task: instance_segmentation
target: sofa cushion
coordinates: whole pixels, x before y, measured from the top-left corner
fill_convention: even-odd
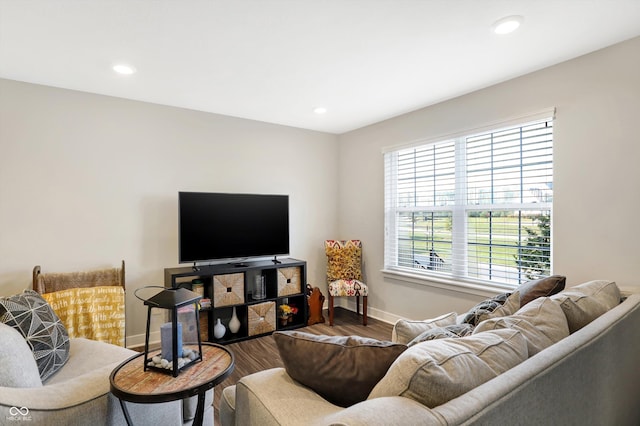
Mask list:
[[[569,335],[569,331],[566,318],[558,302],[545,297],[543,298],[538,298],[523,307],[511,316],[490,319],[482,322],[475,328],[474,333],[478,333],[489,330],[493,330],[507,328],[520,331],[527,341],[528,353],[529,357],[534,355],[564,338]]]
[[[485,320],[492,318],[506,316],[512,314],[520,308],[520,299],[519,292],[515,292],[513,293],[504,293],[483,301],[475,306],[465,314],[461,322],[470,324],[474,326]]]
[[[30,348],[23,336],[16,330],[13,327],[0,323],[0,359],[0,387],[25,388],[41,387],[42,385],[37,365]]]
[[[562,309],[567,319],[570,333],[577,331],[610,309],[616,306],[620,303],[621,299],[620,291],[615,282],[604,280],[595,280],[570,288],[550,297],[559,302]]]
[[[407,349],[406,345],[355,336],[325,336],[293,331],[275,332],[273,336],[286,370],[293,379],[312,389],[329,402],[345,407],[365,400],[375,385],[385,374],[390,366],[399,355]]]
[[[567,277],[559,275],[554,275],[547,277],[529,281],[522,284],[517,288],[520,294],[520,305],[521,307],[534,300],[540,297],[547,297],[556,294],[564,289]]]
[[[410,341],[407,345],[409,347],[421,342],[438,339],[447,338],[460,338],[472,334],[474,329],[472,325],[467,323],[463,323],[461,324],[455,324],[436,328],[425,331]]]
[[[65,328],[53,310],[39,294],[32,290],[26,290],[21,294],[8,297],[0,298],[0,321],[14,328],[21,333],[31,348],[37,364],[41,380],[44,381],[60,369],[69,358],[69,337]]]
[[[430,408],[438,406],[484,383],[527,359],[527,343],[519,331],[503,329],[503,330],[488,331],[457,339],[444,339],[427,341],[412,346],[399,356],[382,379],[373,389],[368,399],[389,396],[404,396],[415,400]]]
[[[403,344],[407,344],[413,339],[422,333],[426,331],[442,327],[456,324],[457,319],[457,315],[454,311],[431,319],[419,320],[412,320],[400,319],[395,324],[392,331],[392,342]]]

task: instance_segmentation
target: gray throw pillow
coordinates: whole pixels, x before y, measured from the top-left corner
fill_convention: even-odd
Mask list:
[[[559,303],[547,297],[541,297],[533,301],[517,311],[513,315],[490,319],[482,322],[474,329],[474,334],[489,330],[507,328],[520,331],[527,341],[528,355],[530,357],[540,352],[546,348],[556,343],[569,335],[569,330],[566,318],[561,308]]]
[[[558,301],[567,319],[570,333],[577,331],[610,309],[618,305],[621,301],[621,294],[615,282],[606,280],[593,280],[567,289],[555,295],[551,296],[552,299]]]
[[[37,365],[30,348],[21,334],[12,327],[0,322],[0,387],[27,388],[41,387],[42,385]]]
[[[461,338],[432,340],[413,345],[398,357],[382,380],[374,388],[367,399],[389,396],[403,396],[414,400],[428,407],[433,408],[461,395],[515,366],[527,358],[527,347],[525,339],[519,331],[503,329],[484,332]]]
[[[47,303],[40,294],[32,290],[25,290],[22,294],[13,296],[0,298],[0,322],[10,326],[17,330],[26,340],[32,351],[38,367],[40,377],[43,382],[61,368],[68,361],[70,343],[67,331],[62,323],[53,310]]]
[[[473,334],[474,328],[471,324],[465,323],[461,324],[456,324],[427,330],[422,333],[409,342],[407,346],[410,347],[418,343],[431,340],[446,338],[458,338],[467,336]]]
[[[346,407],[365,400],[375,385],[386,373],[388,369],[398,356],[407,349],[406,345],[355,336],[325,336],[293,331],[275,332],[273,335],[285,368],[290,377],[313,390],[329,402],[339,406]]]
[[[526,282],[522,284],[517,288],[520,294],[520,305],[521,307],[534,300],[540,297],[547,297],[556,294],[565,288],[566,278],[565,276],[556,275]]]

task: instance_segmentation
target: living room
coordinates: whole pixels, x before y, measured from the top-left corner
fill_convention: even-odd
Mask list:
[[[640,146],[635,121],[640,113],[640,37],[635,37],[548,67],[343,133],[317,131],[165,105],[20,81],[5,73],[0,80],[0,193],[0,295],[12,295],[30,287],[32,268],[39,263],[45,271],[61,271],[113,266],[123,259],[127,262],[126,334],[131,346],[143,343],[147,312],[132,292],[137,288],[163,282],[163,268],[178,266],[177,193],[183,190],[196,191],[288,194],[290,198],[291,256],[306,261],[308,282],[326,294],[326,260],[322,242],[328,238],[357,238],[363,241],[364,272],[369,289],[369,316],[392,323],[399,318],[427,318],[451,311],[463,312],[495,292],[491,289],[400,277],[384,272],[384,169],[382,150],[418,140],[429,140],[555,107],[554,140],[553,272],[567,276],[567,287],[594,279],[614,279],[620,287],[638,290],[636,240],[640,238],[633,216],[640,208],[640,198],[635,195],[640,177]],[[355,310],[351,300],[341,306]]]

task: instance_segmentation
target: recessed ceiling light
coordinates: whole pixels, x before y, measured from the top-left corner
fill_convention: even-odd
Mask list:
[[[494,33],[501,35],[508,34],[516,30],[522,24],[524,17],[517,15],[505,17],[495,22],[492,26]]]
[[[130,75],[135,73],[137,70],[133,67],[129,65],[125,64],[117,64],[113,66],[113,69],[116,73],[124,75]]]
[[[325,114],[327,111],[327,109],[323,107],[317,107],[313,109],[313,112],[317,114]]]

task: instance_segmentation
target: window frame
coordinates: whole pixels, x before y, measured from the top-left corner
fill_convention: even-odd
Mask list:
[[[449,288],[452,284],[464,288],[475,294],[484,294],[498,290],[517,288],[518,283],[483,279],[469,276],[466,270],[468,262],[467,219],[470,211],[478,210],[478,206],[467,202],[467,166],[466,149],[468,140],[484,133],[496,133],[509,129],[526,127],[538,122],[551,122],[551,161],[551,185],[553,181],[553,146],[555,139],[553,128],[555,124],[555,107],[524,116],[486,125],[477,129],[465,130],[449,135],[383,149],[385,186],[384,191],[385,208],[384,213],[384,262],[383,275],[388,278],[427,284],[433,284],[437,287]],[[410,149],[431,147],[454,140],[455,148],[455,201],[452,205],[420,207],[412,207],[415,211],[432,213],[450,211],[455,226],[451,233],[453,250],[456,257],[463,256],[465,260],[461,262],[455,262],[452,271],[445,273],[428,269],[418,269],[414,267],[400,266],[398,246],[398,225],[397,212],[404,210],[390,204],[398,201],[397,186],[389,183],[389,176],[398,177],[398,162],[389,161],[389,156]],[[492,212],[507,211],[537,211],[548,214],[550,227],[553,219],[553,203],[552,199],[545,203],[520,202],[490,205]],[[549,234],[548,276],[553,273],[553,248],[551,234]],[[523,170],[523,163],[520,159],[519,170]],[[527,281],[519,277],[519,283]],[[521,232],[523,225],[518,222]],[[518,240],[521,247],[523,240]],[[482,205],[484,210],[488,205]],[[520,276],[522,269],[518,268]]]

